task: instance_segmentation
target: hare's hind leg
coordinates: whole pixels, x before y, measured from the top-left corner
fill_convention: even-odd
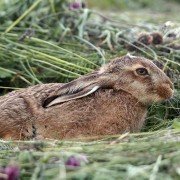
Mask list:
[[[7,96],[2,97],[0,101],[0,115],[1,113],[0,120],[0,138],[7,139],[26,139],[33,138],[35,135],[36,131],[34,125],[34,118],[32,114],[29,109],[28,105],[24,99],[24,98],[18,95],[12,96],[12,97],[7,95]]]

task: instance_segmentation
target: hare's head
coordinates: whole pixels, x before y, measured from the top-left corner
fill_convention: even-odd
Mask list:
[[[101,68],[99,72],[100,74],[107,73],[112,74],[111,77],[114,81],[114,89],[118,90],[122,90],[127,92],[131,94],[135,97],[141,102],[147,104],[149,104],[153,102],[158,102],[171,98],[173,94],[173,84],[167,75],[160,69],[151,61],[145,58],[126,55],[126,56],[119,58],[116,59],[112,61],[108,64]]]
[[[55,105],[69,100],[81,98],[90,94],[101,88],[111,88],[117,91],[124,91],[130,94],[136,98],[140,102],[146,104],[150,104],[154,102],[159,102],[171,98],[173,94],[173,85],[171,81],[164,72],[160,69],[151,61],[145,58],[126,55],[126,56],[114,59],[107,64],[103,66],[98,70],[90,74],[81,77],[71,82],[66,84],[60,88],[59,94],[57,96],[51,97],[45,101],[44,106],[47,107]]]

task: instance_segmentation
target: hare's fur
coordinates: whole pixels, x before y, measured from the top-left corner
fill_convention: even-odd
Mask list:
[[[14,91],[4,96],[0,97],[0,137],[6,139],[28,139],[35,138],[39,139],[48,138],[57,138],[57,139],[104,135],[123,133],[128,131],[133,132],[139,131],[143,125],[145,120],[147,109],[147,105],[153,102],[157,102],[171,97],[173,92],[172,87],[172,83],[166,75],[150,61],[139,57],[127,57],[125,56],[106,65],[99,70],[66,84],[55,83],[38,85],[17,91]],[[139,67],[140,65],[147,68],[152,73],[151,78],[137,76],[132,73],[133,69]]]

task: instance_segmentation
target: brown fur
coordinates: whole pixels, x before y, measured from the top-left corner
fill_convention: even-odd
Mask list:
[[[120,58],[117,58],[106,65],[88,75],[83,76],[69,83],[63,84],[56,83],[39,85],[34,86],[24,89],[18,91],[14,91],[4,96],[0,97],[0,137],[6,139],[28,139],[35,138],[39,139],[48,138],[55,138],[59,139],[80,137],[112,134],[123,133],[128,131],[133,132],[139,131],[143,125],[146,115],[147,105],[167,99],[171,97],[173,93],[173,87],[169,78],[155,65],[150,61],[144,58],[138,57],[125,56]],[[143,67],[147,69],[150,75],[146,76],[140,76],[135,73],[136,68]],[[92,91],[94,87],[99,87],[94,91]],[[86,95],[89,91],[91,94]],[[83,93],[84,97],[81,96]]]

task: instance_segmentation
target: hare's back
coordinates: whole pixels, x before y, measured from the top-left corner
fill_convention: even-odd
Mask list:
[[[61,84],[56,83],[52,83],[50,84],[36,85],[23,89],[11,92],[6,95],[0,97],[0,115],[1,113],[0,120],[0,138],[9,137],[16,139],[26,132],[26,137],[27,136],[31,136],[32,135],[27,135],[32,133],[34,125],[34,121],[37,115],[42,107],[42,103],[45,98],[51,93],[53,94],[55,90],[56,91],[63,85]]]

